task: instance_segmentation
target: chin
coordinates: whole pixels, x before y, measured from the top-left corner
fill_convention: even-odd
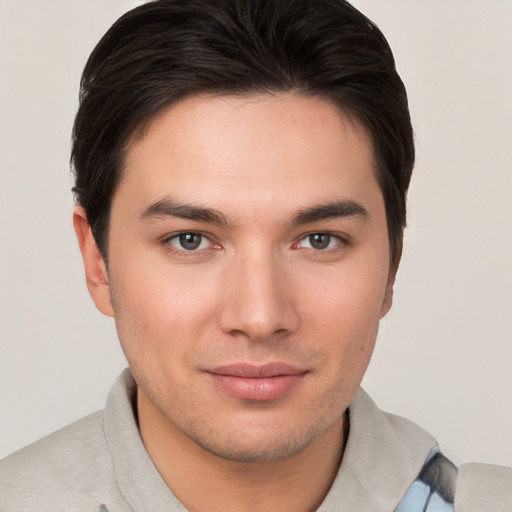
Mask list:
[[[254,442],[248,443],[233,443],[222,445],[218,443],[206,443],[196,441],[202,448],[213,455],[229,461],[243,463],[268,462],[282,460],[290,458],[298,454],[311,444],[312,440],[302,440],[293,439],[285,443],[281,442],[269,443],[263,446],[259,443]]]
[[[256,432],[246,429],[242,432],[230,432],[225,430],[214,438],[194,435],[194,433],[189,434],[192,441],[209,453],[225,460],[244,463],[255,462],[266,462],[282,460],[296,456],[308,447],[322,433],[313,428],[307,429],[303,432],[294,432],[289,429],[284,432],[278,431],[272,433],[268,427],[264,431]]]

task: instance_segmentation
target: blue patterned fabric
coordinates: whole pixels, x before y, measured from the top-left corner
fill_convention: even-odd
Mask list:
[[[418,477],[411,486],[395,512],[454,512],[454,500],[457,477],[457,467],[436,449],[430,453]]]

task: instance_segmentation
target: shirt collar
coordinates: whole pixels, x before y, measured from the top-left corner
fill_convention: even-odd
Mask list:
[[[403,418],[382,412],[363,390],[359,389],[349,408],[350,426],[349,436],[340,468],[333,484],[318,512],[350,512],[357,511],[388,512],[396,508],[419,473],[430,451],[436,444],[435,440],[418,426]],[[130,372],[127,368],[119,377],[109,393],[103,419],[103,427],[106,439],[112,454],[113,463],[119,488],[125,499],[134,510],[150,510],[154,512],[186,512],[185,507],[176,499],[159,474],[145,448],[138,428],[135,411],[136,384]]]
[[[356,510],[378,512],[390,512],[396,508],[419,473],[431,449],[437,445],[436,440],[415,424],[401,417],[382,412],[362,389],[359,389],[349,408],[350,422],[349,436],[340,468],[333,484],[318,512],[352,512]]]

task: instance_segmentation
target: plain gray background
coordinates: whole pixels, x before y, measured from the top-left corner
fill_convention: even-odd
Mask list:
[[[407,0],[358,0],[353,2],[380,26],[392,45],[400,72],[408,88],[417,141],[418,159],[409,200],[409,223],[392,312],[382,323],[375,354],[363,385],[381,407],[414,420],[435,435],[446,453],[456,462],[473,460],[512,465],[512,141],[512,0],[432,0],[426,3]],[[142,2],[123,0],[0,0],[0,213],[2,234],[0,245],[0,457],[102,406],[110,385],[125,365],[112,320],[98,314],[87,294],[81,262],[71,225],[72,181],[68,171],[70,130],[77,105],[78,82],[85,60],[99,38],[121,13]]]

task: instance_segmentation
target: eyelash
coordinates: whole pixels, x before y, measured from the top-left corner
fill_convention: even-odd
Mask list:
[[[179,256],[186,257],[194,256],[208,250],[217,250],[221,249],[221,245],[211,240],[211,235],[195,231],[183,231],[165,237],[161,243],[171,252]],[[350,240],[347,236],[343,237],[329,232],[318,231],[302,235],[297,241],[292,244],[292,249],[297,250],[301,248],[320,254],[323,253],[327,254],[342,250],[351,245]],[[193,249],[187,249],[182,246],[181,248],[172,244],[172,241],[178,240],[184,236],[200,236],[201,240],[198,247]],[[306,247],[300,247],[302,242],[309,239],[311,245],[311,238],[317,236],[323,236],[328,237],[328,246],[324,248]],[[206,239],[210,245],[209,247],[199,248]],[[333,240],[336,242],[333,246],[329,246]]]
[[[316,237],[323,236],[328,237],[328,246],[324,248],[305,247],[305,249],[314,251],[320,253],[328,253],[342,249],[350,245],[348,239],[338,235],[328,232],[315,232],[304,235],[298,241],[293,244],[292,248],[300,248],[299,245],[305,240],[309,239],[311,246],[312,237]],[[332,246],[329,245],[333,240],[337,242]]]
[[[168,251],[180,256],[184,257],[188,257],[196,255],[201,252],[211,249],[217,250],[222,247],[218,244],[217,244],[211,240],[211,236],[200,232],[194,231],[185,231],[177,233],[165,237],[162,242]],[[209,243],[210,247],[199,249],[187,249],[183,247],[181,248],[175,246],[171,243],[175,240],[179,240],[182,236],[196,236],[201,237],[200,246],[206,239]]]

